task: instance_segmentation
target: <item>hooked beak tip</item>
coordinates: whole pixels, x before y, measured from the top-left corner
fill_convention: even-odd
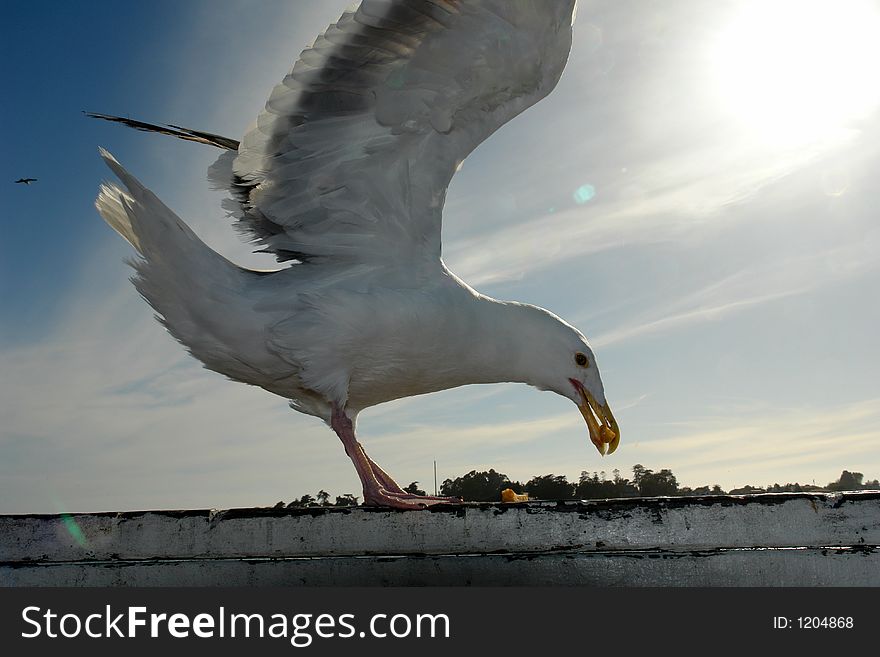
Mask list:
[[[608,404],[599,405],[590,392],[586,390],[581,383],[573,379],[571,381],[581,397],[581,401],[578,406],[588,426],[591,441],[602,456],[610,455],[616,451],[620,441],[620,433],[619,428]]]

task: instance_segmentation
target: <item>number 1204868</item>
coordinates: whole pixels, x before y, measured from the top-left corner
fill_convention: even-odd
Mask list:
[[[807,616],[797,618],[797,622],[799,629],[851,629],[854,625],[853,617],[827,617]]]

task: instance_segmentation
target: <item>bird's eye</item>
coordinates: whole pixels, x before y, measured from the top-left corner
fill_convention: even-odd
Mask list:
[[[588,364],[588,359],[586,355],[578,351],[575,356],[575,360],[577,364],[582,367],[586,367]]]

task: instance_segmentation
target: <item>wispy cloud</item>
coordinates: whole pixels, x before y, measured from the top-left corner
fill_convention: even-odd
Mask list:
[[[454,451],[458,448],[476,444],[486,447],[501,448],[552,436],[565,428],[579,427],[582,421],[576,411],[532,420],[507,422],[488,422],[465,427],[410,425],[405,432],[385,434],[371,439],[370,444],[379,447],[390,445],[397,446],[403,443],[408,443],[407,458],[420,458],[432,453],[430,445],[439,436],[443,436],[443,451]]]
[[[867,476],[880,469],[880,455],[877,450],[880,439],[880,398],[871,398],[859,402],[828,407],[811,406],[744,410],[734,415],[728,413],[694,419],[664,439],[641,443],[638,450],[647,462],[674,460],[674,470],[681,480],[694,484],[718,482],[727,487],[755,484],[795,482],[809,483],[806,478],[815,478],[821,485],[833,480],[844,469],[865,468]]]
[[[712,151],[696,153],[683,160],[681,156],[671,156],[628,176],[626,180],[617,183],[620,188],[607,190],[608,201],[599,200],[590,206],[572,208],[463,238],[446,245],[444,251],[453,269],[466,280],[478,286],[520,278],[527,273],[534,273],[573,259],[613,248],[672,241],[682,244],[694,244],[717,235],[711,222],[731,221],[736,215],[718,215],[719,210],[735,203],[742,203],[766,186],[812,161],[815,153],[803,151],[769,164],[759,164],[758,153],[743,154],[743,159],[732,163],[730,168],[717,167]]]
[[[507,391],[509,386],[500,384],[496,385],[472,385],[441,392],[398,399],[365,410],[359,417],[364,421],[369,421],[389,419],[395,422],[417,421],[417,417],[423,417],[428,414],[445,413],[456,414],[473,405],[496,399]]]
[[[538,474],[533,469],[538,462],[568,443],[562,436],[578,435],[577,450],[582,456],[589,456],[593,448],[588,442],[581,417],[573,406],[570,411],[528,420],[504,421],[504,415],[496,412],[489,415],[491,419],[480,423],[469,423],[463,426],[454,422],[417,425],[406,423],[394,433],[376,433],[371,426],[361,431],[363,444],[371,456],[394,475],[416,479],[426,485],[430,477],[430,463],[438,458],[441,468],[440,480],[455,477],[474,469],[485,470],[492,468],[506,472],[513,477]],[[570,460],[565,469],[570,469]]]
[[[683,328],[702,322],[715,321],[758,305],[801,294],[844,280],[855,278],[880,266],[873,252],[864,239],[857,243],[823,250],[817,253],[766,264],[754,264],[690,293],[674,299],[664,300],[629,323],[597,336],[592,340],[593,346],[606,346],[645,336]],[[877,243],[877,232],[867,235],[867,243]]]

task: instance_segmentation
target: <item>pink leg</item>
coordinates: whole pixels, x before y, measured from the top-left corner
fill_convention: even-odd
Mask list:
[[[363,486],[364,503],[370,505],[387,506],[403,509],[418,509],[437,504],[458,502],[458,498],[447,498],[413,495],[405,492],[380,468],[367,456],[362,447],[357,441],[351,422],[344,412],[334,405],[331,426],[340,438],[347,454],[351,458]]]
[[[364,453],[376,478],[385,490],[391,492],[398,494],[405,495],[407,494],[393,479],[364,452]]]
[[[393,479],[364,452],[378,481],[385,490],[395,494],[396,497],[409,498],[428,500],[435,500],[453,502],[462,502],[461,498],[449,496],[433,496],[429,495],[423,496],[405,492]]]

